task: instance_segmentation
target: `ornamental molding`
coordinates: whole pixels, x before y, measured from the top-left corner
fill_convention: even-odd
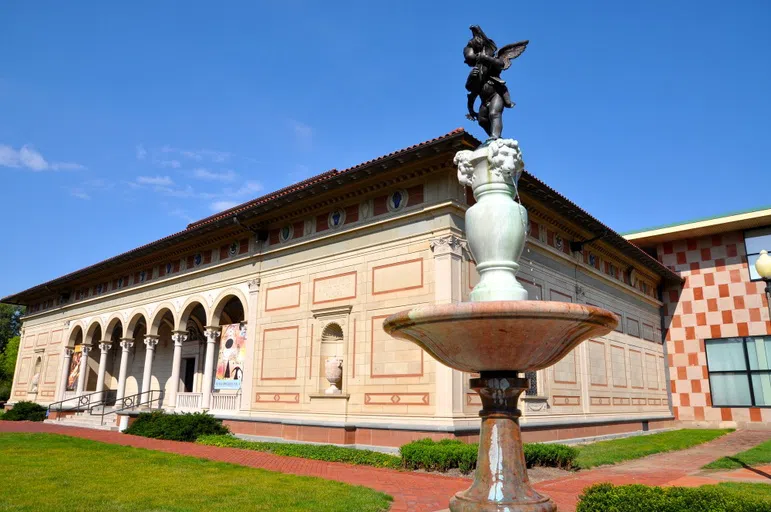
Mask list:
[[[248,289],[250,293],[254,293],[259,291],[261,283],[261,279],[259,278],[255,278],[253,279],[248,281],[247,283]]]
[[[468,252],[468,246],[466,240],[454,234],[450,234],[429,240],[429,246],[435,255],[453,254],[455,255],[462,256],[464,251]]]

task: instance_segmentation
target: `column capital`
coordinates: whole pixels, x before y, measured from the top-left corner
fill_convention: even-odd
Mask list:
[[[90,351],[92,347],[90,344],[83,343],[82,345],[81,343],[81,351],[86,357]]]
[[[64,353],[66,357],[71,357],[74,353],[74,348],[70,347],[66,347],[65,346]]]
[[[103,340],[99,342],[99,347],[100,351],[104,353],[109,351],[112,345],[112,341],[110,340]]]
[[[462,256],[464,250],[468,252],[468,246],[466,240],[454,234],[450,234],[442,236],[430,240],[429,244],[431,249],[435,255],[453,254],[458,256]]]
[[[134,339],[132,338],[121,338],[120,343],[121,348],[125,351],[127,351],[134,346]]]
[[[248,288],[251,293],[258,292],[260,287],[261,282],[261,278],[255,278],[247,282]]]
[[[144,342],[148,350],[154,350],[155,346],[158,344],[159,340],[159,336],[155,335],[146,335],[144,338]]]
[[[221,326],[205,326],[205,334],[209,343],[214,343],[221,333]]]
[[[183,343],[187,340],[188,334],[186,331],[182,331],[174,330],[176,331],[172,331],[172,339],[174,343],[175,346],[182,346]]]

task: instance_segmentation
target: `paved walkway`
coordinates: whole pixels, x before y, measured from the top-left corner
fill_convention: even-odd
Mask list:
[[[372,488],[393,495],[394,501],[390,512],[431,512],[446,508],[449,499],[454,493],[467,488],[471,482],[466,479],[406,472],[279,456],[247,450],[205,446],[187,443],[151,439],[112,432],[29,422],[0,422],[0,432],[36,432],[61,434],[109,443],[174,453],[292,474],[319,477]],[[608,481],[617,484],[640,483],[648,485],[698,485],[717,482],[715,473],[705,482],[699,470],[703,465],[719,457],[734,454],[771,438],[771,431],[738,431],[706,444],[683,451],[657,455],[626,463],[577,473],[573,476],[538,483],[535,488],[553,498],[561,512],[574,512],[578,496],[584,488],[595,483]],[[771,474],[771,468],[756,468],[765,474]],[[736,481],[735,472],[724,478]],[[758,470],[748,472],[758,477]],[[764,478],[749,477],[755,482]]]

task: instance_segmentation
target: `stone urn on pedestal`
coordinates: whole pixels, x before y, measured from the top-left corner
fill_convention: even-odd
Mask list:
[[[384,329],[393,336],[414,342],[443,364],[460,371],[480,374],[470,380],[470,387],[480,395],[482,401],[480,439],[475,478],[470,488],[455,495],[450,501],[450,512],[551,512],[557,509],[549,497],[539,494],[530,486],[525,463],[517,405],[519,397],[528,387],[528,380],[520,375],[554,365],[582,341],[609,333],[618,323],[614,314],[596,307],[569,303],[527,300],[527,292],[515,278],[527,233],[527,211],[515,200],[517,181],[523,169],[522,157],[516,140],[495,139],[473,151],[461,151],[455,157],[460,183],[471,186],[477,203],[466,212],[466,232],[470,250],[477,264],[480,280],[466,303],[420,307],[392,315],[385,320]]]
[[[343,371],[342,366],[343,360],[334,355],[333,357],[327,358],[325,362],[325,378],[329,381],[330,385],[325,391],[325,395],[339,395],[342,393],[341,388],[342,375]]]

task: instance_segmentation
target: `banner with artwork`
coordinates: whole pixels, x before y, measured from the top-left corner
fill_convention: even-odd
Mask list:
[[[246,358],[246,326],[241,327],[241,324],[229,324],[221,327],[220,346],[214,388],[218,390],[233,390],[240,389],[243,376],[244,362]]]
[[[72,391],[76,390],[80,371],[82,356],[82,345],[78,345],[74,347],[74,352],[72,356],[68,375],[66,391]]]

